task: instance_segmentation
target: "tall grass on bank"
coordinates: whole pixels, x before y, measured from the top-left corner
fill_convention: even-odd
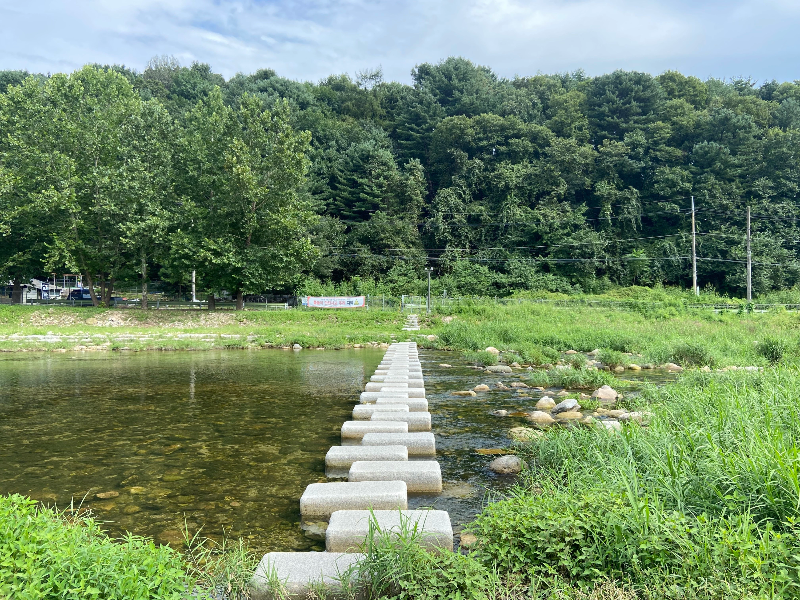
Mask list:
[[[585,306],[561,307],[528,303],[507,305],[475,305],[454,309],[451,320],[446,323],[438,316],[431,320],[432,330],[440,337],[436,343],[439,347],[473,351],[483,350],[489,346],[518,354],[531,364],[555,363],[560,353],[570,349],[585,352],[600,349],[620,363],[635,362],[616,353],[640,353],[639,362],[659,364],[674,362],[684,366],[711,367],[759,365],[763,366],[800,361],[800,313],[780,312],[748,314],[716,313],[706,310],[686,310],[667,319],[649,317],[638,312],[622,309]]]
[[[641,593],[670,598],[774,597],[781,598],[800,597],[800,469],[799,372],[792,368],[758,373],[690,374],[673,386],[646,390],[641,398],[655,414],[650,427],[627,426],[622,434],[592,429],[556,430],[520,450],[530,464],[529,486],[508,499],[489,505],[471,528],[483,540],[476,556],[507,571],[524,572],[536,577],[554,576],[588,584],[604,577],[633,581]]]

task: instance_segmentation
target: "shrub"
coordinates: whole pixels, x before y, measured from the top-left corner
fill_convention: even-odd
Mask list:
[[[536,370],[531,372],[526,379],[527,384],[534,387],[549,387],[551,384],[551,380],[547,371],[541,370]]]
[[[463,353],[464,359],[470,362],[472,362],[480,366],[485,366],[496,365],[498,362],[498,356],[490,352],[482,351],[468,351]]]
[[[502,359],[504,363],[509,364],[516,362],[519,363],[525,362],[521,355],[513,352],[504,352],[502,355]]]
[[[95,521],[88,517],[70,517],[66,514],[39,507],[37,502],[19,495],[0,496],[0,597],[20,600],[50,598],[82,600],[86,598],[120,599],[178,599],[184,597],[187,586],[191,586],[180,554],[165,546],[156,547],[152,540],[130,535],[117,543],[106,536]]]
[[[525,345],[520,348],[519,352],[525,363],[539,365],[557,362],[560,356],[559,352],[552,348],[547,346],[533,345]]]
[[[697,342],[683,342],[673,347],[670,358],[674,362],[684,366],[713,366],[717,363],[716,359],[707,347]]]
[[[781,340],[774,338],[765,338],[756,345],[756,353],[760,356],[764,357],[770,364],[774,365],[780,362],[788,350],[786,343]]]
[[[598,360],[610,367],[613,368],[617,366],[626,366],[628,363],[627,358],[620,352],[606,348],[607,349],[602,349],[598,355]]]
[[[565,388],[578,389],[594,389],[606,384],[613,384],[617,381],[611,373],[591,368],[582,367],[577,369],[552,369],[548,374],[552,385],[560,386]]]

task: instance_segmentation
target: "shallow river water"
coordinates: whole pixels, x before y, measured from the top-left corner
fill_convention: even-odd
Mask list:
[[[339,444],[339,431],[384,352],[362,349],[337,351],[304,350],[300,352],[272,350],[51,355],[13,355],[0,360],[0,493],[21,493],[62,508],[80,504],[91,509],[114,537],[127,532],[154,537],[158,542],[180,544],[183,525],[210,538],[245,537],[256,550],[322,550],[323,544],[305,536],[300,527],[299,498],[307,484],[325,480],[324,456],[330,446]],[[455,527],[471,520],[485,502],[513,485],[513,478],[494,475],[486,467],[494,456],[477,454],[476,449],[506,448],[509,428],[528,424],[523,418],[491,416],[490,410],[529,411],[541,395],[525,390],[492,391],[469,399],[452,396],[450,392],[519,378],[521,374],[499,376],[472,370],[455,353],[420,351],[444,483],[442,495],[409,497],[410,507],[431,506],[449,511]]]

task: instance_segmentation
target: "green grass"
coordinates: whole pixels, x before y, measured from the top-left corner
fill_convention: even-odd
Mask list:
[[[185,597],[185,591],[192,583],[186,572],[180,555],[167,547],[156,547],[152,541],[130,535],[118,543],[109,539],[93,519],[86,517],[74,517],[38,507],[36,502],[18,495],[0,496],[0,597],[21,600],[47,599],[82,600],[89,598],[116,599],[177,599]]]
[[[150,539],[129,534],[121,540],[113,540],[104,533],[100,525],[88,512],[77,510],[60,511],[43,507],[35,501],[20,495],[0,496],[0,598],[19,600],[82,600],[86,599],[121,600],[160,600],[193,598],[200,600],[244,598],[258,559],[242,542],[216,544],[197,534],[187,538],[183,554],[164,545],[158,546]]]
[[[600,349],[603,362],[626,364],[634,362],[660,364],[673,362],[686,366],[768,366],[772,364],[796,364],[800,359],[800,313],[781,311],[762,313],[717,313],[707,310],[685,310],[668,319],[652,318],[637,311],[620,308],[600,308],[589,306],[562,307],[535,303],[504,305],[477,304],[461,308],[446,318],[453,319],[445,324],[441,315],[436,315],[427,321],[431,329],[439,338],[432,346],[476,352],[492,345],[502,351],[519,354],[530,364],[554,364],[560,353],[571,349],[584,352]],[[621,353],[641,354],[634,359]]]
[[[605,577],[632,585],[644,597],[726,598],[800,598],[800,424],[798,420],[800,371],[784,368],[762,373],[691,373],[672,386],[645,389],[638,403],[655,414],[649,427],[630,426],[621,435],[597,429],[557,430],[518,449],[529,465],[528,482],[509,498],[489,505],[470,528],[482,540],[474,557],[505,572],[523,573],[534,579],[554,577],[580,585],[593,585]]]

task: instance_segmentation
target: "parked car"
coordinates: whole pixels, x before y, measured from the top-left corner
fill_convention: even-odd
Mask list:
[[[77,288],[79,289],[74,289],[70,291],[68,298],[75,300],[91,300],[91,295],[89,289],[81,288]]]

